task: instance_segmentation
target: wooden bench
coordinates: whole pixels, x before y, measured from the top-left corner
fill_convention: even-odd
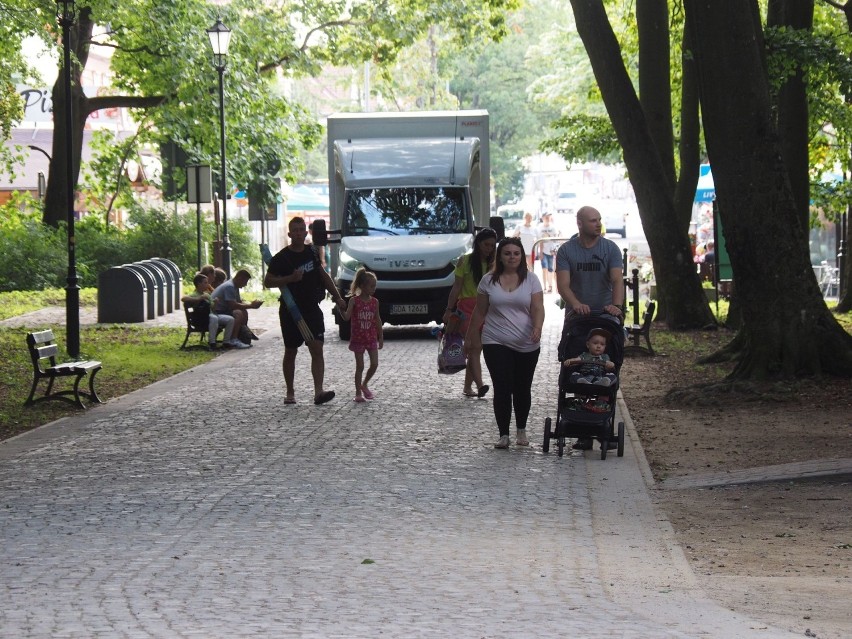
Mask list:
[[[208,331],[209,325],[209,313],[211,312],[210,305],[205,302],[199,301],[197,302],[184,302],[184,308],[187,326],[187,330],[185,338],[180,349],[185,349],[188,341],[192,333],[198,333],[203,346],[204,338]]]
[[[34,378],[30,394],[24,405],[30,405],[40,401],[52,399],[59,399],[76,404],[82,408],[86,408],[80,396],[86,397],[93,403],[103,403],[97,395],[94,388],[95,376],[102,366],[100,361],[76,361],[57,364],[56,360],[59,350],[52,330],[45,330],[27,334],[27,342],[33,365]],[[72,390],[53,391],[54,381],[59,377],[74,377],[74,386]],[[34,398],[40,380],[45,378],[49,380],[45,394],[39,398]],[[89,392],[81,391],[79,387],[81,380],[88,376],[89,380]]]
[[[205,337],[209,331],[209,318],[211,311],[210,306],[207,302],[201,301],[186,301],[184,304],[187,331],[183,342],[179,349],[185,350],[190,337],[194,332],[200,334],[200,345],[206,348]],[[217,331],[217,335],[226,329],[220,325]]]
[[[632,341],[632,344],[627,344],[626,348],[635,349],[649,353],[651,355],[655,354],[651,343],[649,334],[654,314],[656,303],[652,301],[647,304],[642,320],[641,324],[626,325],[625,329],[627,333],[628,340]],[[641,346],[640,341],[643,336],[648,348]]]

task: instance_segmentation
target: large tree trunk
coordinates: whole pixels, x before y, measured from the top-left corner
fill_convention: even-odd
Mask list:
[[[844,257],[837,266],[841,270],[839,276],[843,286],[840,287],[838,304],[835,310],[840,313],[845,313],[852,310],[852,261],[849,254],[852,243],[852,232],[850,232],[850,223],[852,216],[852,204],[847,204],[845,214],[841,220],[836,224],[836,231],[838,238],[838,243],[842,242],[839,252]],[[852,159],[850,159],[850,171],[846,173],[847,177],[852,173]]]
[[[700,148],[699,95],[695,62],[687,52],[691,50],[687,16],[683,34],[681,70],[682,79],[681,88],[679,156],[680,172],[674,195],[675,210],[679,227],[688,232],[695,197],[701,159]]]
[[[675,183],[674,142],[672,122],[670,43],[667,0],[645,0],[638,3],[636,9],[639,50],[639,100],[652,137],[659,152],[663,171],[673,191]]]
[[[701,160],[700,149],[700,132],[699,103],[697,77],[694,60],[686,53],[682,54],[681,71],[680,137],[678,146],[680,170],[673,197],[675,216],[675,223],[679,229],[688,234],[695,198]],[[689,51],[688,31],[685,27],[683,35],[682,52]],[[661,319],[666,317],[667,309],[663,308]]]
[[[571,0],[578,31],[586,49],[600,90],[619,142],[636,196],[644,231],[654,260],[654,269],[661,301],[667,310],[666,323],[673,328],[700,328],[715,323],[693,263],[688,231],[677,223],[672,196],[673,185],[667,174],[631,81],[622,61],[618,44],[600,0]]]
[[[730,378],[751,379],[825,373],[852,375],[852,337],[841,328],[824,303],[807,253],[806,228],[798,215],[776,129],[772,125],[767,77],[763,62],[762,39],[755,0],[685,0],[698,68],[705,138],[714,172],[718,204],[744,322],[735,341],[741,346],[739,360]]]
[[[781,87],[778,94],[777,124],[781,142],[781,151],[788,170],[791,187],[798,213],[806,229],[810,222],[809,135],[808,100],[806,86],[802,71],[800,67]],[[770,0],[766,25],[811,31],[813,26],[814,0]]]

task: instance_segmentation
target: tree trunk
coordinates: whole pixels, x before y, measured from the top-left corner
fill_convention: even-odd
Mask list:
[[[807,90],[802,70],[800,69],[781,86],[778,95],[777,125],[781,141],[781,151],[788,170],[792,190],[798,213],[806,229],[810,223],[809,128],[809,115]],[[811,31],[813,26],[814,0],[770,0],[766,26],[782,26],[794,29]]]
[[[151,108],[163,103],[164,97],[106,96],[87,98],[83,92],[81,79],[89,54],[89,48],[93,27],[90,7],[80,8],[75,24],[70,29],[72,56],[71,90],[70,101],[73,111],[73,118],[70,150],[66,140],[67,131],[65,115],[68,101],[65,91],[65,70],[61,65],[52,91],[54,128],[53,132],[52,151],[46,188],[43,218],[43,223],[54,226],[66,221],[69,209],[66,159],[69,152],[72,156],[72,180],[75,187],[78,181],[82,156],[83,134],[86,122],[90,114],[102,109],[122,107]]]
[[[849,254],[852,243],[852,233],[850,233],[850,218],[852,218],[852,204],[847,204],[845,214],[836,224],[836,230],[840,245],[840,252],[843,257],[837,267],[843,271],[838,273],[843,285],[838,292],[839,296],[838,304],[836,308],[836,312],[843,313],[849,312],[852,308],[852,261]]]
[[[718,204],[744,322],[737,338],[743,346],[731,379],[764,379],[769,377],[829,373],[852,376],[852,337],[844,331],[826,307],[810,264],[805,227],[798,214],[776,132],[771,120],[768,82],[764,63],[756,0],[686,0],[699,76],[702,115],[709,156],[713,166]]]
[[[678,147],[680,170],[674,192],[675,223],[679,229],[688,234],[699,176],[699,169],[701,161],[700,150],[700,133],[699,104],[697,78],[694,61],[685,52],[689,51],[688,31],[685,27],[683,35],[681,73],[680,138]],[[662,304],[658,311],[658,319],[665,320],[667,316],[667,309]]]
[[[645,0],[636,4],[636,11],[639,49],[639,100],[652,137],[659,152],[663,170],[672,191],[675,184],[674,141],[672,123],[670,48],[667,0]]]
[[[624,155],[625,162],[636,194],[641,219],[653,258],[660,300],[667,310],[666,320],[668,327],[682,329],[703,327],[715,323],[694,266],[687,229],[679,226],[676,219],[672,195],[673,186],[667,177],[659,151],[652,137],[636,93],[622,61],[619,47],[600,0],[571,0],[578,31],[588,54],[598,85]]]
[[[678,225],[688,233],[699,175],[700,160],[700,145],[699,95],[695,62],[687,52],[691,50],[687,16],[684,28],[682,48],[683,53],[681,66],[682,76],[680,115],[680,129],[679,156],[680,172],[674,195],[675,207]]]
[[[69,28],[70,44],[72,55],[71,82],[71,96],[66,95],[64,63],[60,65],[58,76],[52,91],[54,128],[53,133],[53,146],[46,191],[43,220],[45,224],[56,226],[67,219],[67,214],[71,205],[68,201],[68,178],[66,168],[68,153],[72,158],[72,181],[75,186],[79,175],[82,152],[83,131],[88,114],[86,99],[82,89],[81,78],[88,56],[90,39],[92,32],[91,9],[81,7],[76,22]],[[73,115],[73,127],[71,133],[71,148],[68,147],[65,113],[70,104]]]

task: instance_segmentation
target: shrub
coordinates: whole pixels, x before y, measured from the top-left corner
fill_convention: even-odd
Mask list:
[[[197,268],[196,215],[174,213],[164,208],[148,208],[136,207],[129,215],[129,225],[126,230],[105,224],[100,216],[90,215],[75,223],[76,269],[80,287],[95,287],[100,273],[112,267],[156,257],[166,258],[176,263],[186,279],[190,280]],[[15,194],[0,211],[0,291],[33,290],[66,286],[68,259],[66,226],[62,223],[58,229],[42,224],[42,214],[38,202],[27,194]],[[249,222],[238,218],[228,222],[232,253],[232,269],[257,267],[261,261]],[[204,220],[202,226],[202,239],[215,237],[215,228],[212,222]]]
[[[67,275],[67,252],[66,235],[53,228],[42,224],[40,212],[37,208],[37,203],[28,195],[14,194],[8,203],[0,209],[0,291],[27,290],[39,290],[43,288],[64,286]]]

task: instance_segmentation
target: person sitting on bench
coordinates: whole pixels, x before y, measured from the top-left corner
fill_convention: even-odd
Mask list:
[[[237,347],[233,342],[238,341],[233,339],[234,317],[229,315],[215,313],[213,309],[214,305],[209,289],[209,281],[207,275],[200,272],[195,275],[193,282],[196,288],[192,293],[181,298],[183,304],[190,304],[207,303],[210,309],[208,324],[208,344],[211,349],[215,349],[218,332],[220,328],[224,328],[223,345],[241,348],[245,346],[241,343]]]
[[[214,311],[218,314],[234,316],[234,333],[235,337],[231,344],[236,347],[236,342],[244,343],[242,331],[246,332],[249,339],[248,346],[251,340],[259,339],[256,335],[248,329],[248,309],[258,309],[262,304],[263,300],[256,300],[246,303],[241,300],[240,290],[247,285],[252,276],[246,269],[239,269],[231,279],[224,282],[218,286],[211,295],[214,301]]]

